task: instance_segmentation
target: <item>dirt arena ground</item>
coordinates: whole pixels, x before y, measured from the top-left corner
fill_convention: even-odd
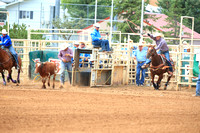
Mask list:
[[[25,81],[19,86],[9,83],[6,87],[2,85],[2,80],[0,83],[0,132],[5,133],[16,132],[14,133],[33,132],[49,132],[47,133],[56,132],[99,132],[104,133],[111,132],[115,133],[120,132],[156,133],[170,132],[191,133],[200,133],[200,97],[192,97],[195,92],[195,88],[191,89],[183,89],[180,91],[176,91],[172,88],[166,91],[160,90],[161,91],[156,91],[151,87],[122,86],[102,88],[76,87],[71,87],[68,85],[63,89],[58,89],[58,83],[56,83],[56,89],[47,88],[46,90],[41,89],[41,83],[39,82]]]

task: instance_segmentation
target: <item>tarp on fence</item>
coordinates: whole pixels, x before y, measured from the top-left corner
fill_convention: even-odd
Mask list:
[[[29,77],[31,79],[33,79],[38,75],[40,74],[36,73],[38,74],[34,73],[35,69],[35,64],[34,60],[42,62],[44,62],[51,61],[49,62],[59,61],[58,56],[58,51],[33,51],[29,52]],[[60,78],[59,72],[56,77],[56,80],[59,80]],[[66,71],[65,75],[65,79],[68,80],[68,75]]]
[[[199,73],[200,75],[199,68],[199,61],[196,60],[196,53],[194,56],[193,70],[193,76],[198,77]]]

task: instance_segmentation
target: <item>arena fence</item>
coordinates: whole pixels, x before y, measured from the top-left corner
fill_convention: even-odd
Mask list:
[[[125,43],[111,43],[112,48],[115,49],[113,53],[106,54],[102,54],[98,52],[98,50],[93,49],[93,56],[96,61],[94,63],[94,68],[92,69],[91,80],[92,86],[100,86],[106,83],[97,82],[99,75],[105,70],[110,71],[110,75],[105,80],[110,82],[109,85],[122,84],[135,84],[136,68],[137,62],[133,58],[133,51],[132,47],[138,45],[138,43],[132,42]],[[170,51],[170,55],[173,60],[175,64],[174,75],[170,82],[171,84],[175,84],[177,91],[182,86],[189,85],[187,86],[195,85],[195,77],[193,71],[193,64],[196,60],[194,62],[194,55],[199,57],[197,53],[199,53],[200,47],[199,45],[190,45],[186,46],[182,44],[183,39],[177,38],[165,38],[168,42],[177,41],[181,44],[179,45],[169,45]],[[30,63],[28,55],[30,51],[43,50],[49,50],[58,51],[61,44],[65,43],[69,43],[73,44],[76,40],[44,40],[22,39],[12,39],[13,45],[16,50],[22,59],[23,63],[23,72],[21,76],[23,78],[27,78],[28,74],[28,68]],[[147,70],[145,81],[146,85],[151,85],[150,82],[151,78],[149,72]],[[91,48],[91,42],[88,38],[82,41],[88,44],[88,48]],[[131,35],[138,35],[134,34],[127,33],[127,41]],[[166,73],[162,82],[166,82],[167,75]],[[121,75],[117,77],[117,72],[121,72]],[[122,36],[123,33],[118,32],[119,36]],[[191,50],[185,51],[186,47]],[[81,36],[82,35],[86,36],[82,32]],[[190,38],[188,41],[192,41]],[[200,39],[195,39],[199,41]],[[144,39],[145,41],[145,36]]]

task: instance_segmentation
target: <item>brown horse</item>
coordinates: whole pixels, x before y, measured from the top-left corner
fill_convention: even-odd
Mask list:
[[[17,79],[17,81],[12,79],[12,69],[15,65],[16,68],[17,65],[14,58],[11,54],[7,48],[7,50],[3,50],[0,46],[0,72],[2,75],[3,80],[3,84],[6,85],[5,77],[4,74],[4,70],[7,70],[8,72],[8,74],[7,81],[10,82],[10,79],[13,83],[17,83],[17,86],[19,82],[20,84],[20,79],[19,79],[21,67],[22,62],[20,57],[18,55],[19,67]]]
[[[158,90],[160,86],[161,80],[163,79],[163,75],[164,73],[169,71],[169,66],[168,66],[165,58],[163,57],[161,56],[163,55],[158,55],[154,47],[155,46],[150,45],[148,48],[147,54],[147,58],[150,58],[151,56],[151,62],[150,69],[152,81],[152,83],[155,89]],[[168,75],[168,78],[166,83],[165,84],[164,90],[166,90],[168,84],[172,76],[173,75]],[[155,75],[158,75],[159,77],[156,85],[154,82]]]

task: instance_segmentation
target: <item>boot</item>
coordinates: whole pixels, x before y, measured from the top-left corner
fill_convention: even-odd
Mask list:
[[[59,89],[60,87],[60,89],[64,88],[64,83],[60,83]]]

